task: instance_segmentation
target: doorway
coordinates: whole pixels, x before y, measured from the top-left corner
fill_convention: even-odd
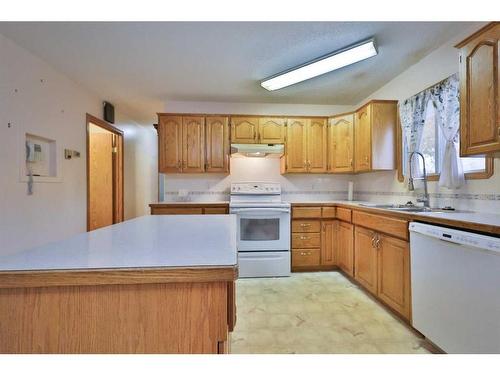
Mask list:
[[[120,222],[124,220],[123,167],[123,132],[110,124],[91,115],[87,114],[86,120],[87,138],[87,231],[93,230]]]

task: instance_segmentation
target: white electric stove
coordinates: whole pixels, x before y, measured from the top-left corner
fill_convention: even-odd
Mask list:
[[[238,215],[238,222],[237,226],[239,277],[276,277],[289,276],[291,271],[290,240],[290,233],[291,211],[290,203],[283,203],[281,197],[281,188],[279,183],[257,182],[231,183],[230,213]]]

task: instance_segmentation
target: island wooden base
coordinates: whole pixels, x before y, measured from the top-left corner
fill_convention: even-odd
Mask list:
[[[234,305],[234,281],[217,281],[211,282],[125,284],[119,285],[94,285],[0,288],[0,353],[217,353],[227,351],[228,331],[233,329],[235,316]]]

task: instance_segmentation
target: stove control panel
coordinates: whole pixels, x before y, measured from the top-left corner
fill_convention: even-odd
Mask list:
[[[247,182],[243,183],[231,183],[231,194],[244,194],[267,195],[272,195],[281,194],[281,188],[279,183],[259,182]]]

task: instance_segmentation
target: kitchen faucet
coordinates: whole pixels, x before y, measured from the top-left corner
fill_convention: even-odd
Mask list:
[[[425,159],[423,154],[417,151],[412,151],[409,156],[409,171],[408,188],[410,192],[415,190],[414,184],[414,180],[424,180],[424,198],[417,198],[417,202],[423,203],[425,208],[430,208],[430,205],[428,189],[426,169],[425,163]],[[422,159],[423,163],[423,177],[419,178],[414,178],[412,174],[412,159],[415,154],[419,155]]]

